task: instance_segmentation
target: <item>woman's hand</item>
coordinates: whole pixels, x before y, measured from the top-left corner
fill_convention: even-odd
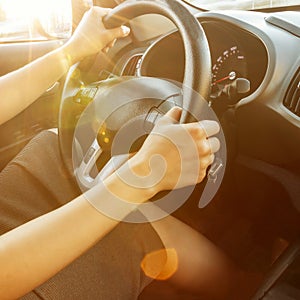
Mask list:
[[[88,10],[84,15],[82,19],[71,38],[64,46],[64,50],[71,60],[71,64],[81,60],[82,59],[87,56],[97,53],[102,50],[107,51],[108,48],[113,46],[115,39],[125,37],[129,34],[130,30],[127,26],[123,26],[112,29],[106,29],[102,21],[103,17],[109,13],[110,9],[102,8],[95,6]]]
[[[205,177],[207,168],[214,161],[214,153],[218,151],[220,147],[220,143],[218,139],[212,136],[218,133],[220,129],[219,124],[214,121],[205,121],[186,124],[178,124],[182,109],[175,107],[159,120],[141,148],[138,152],[129,162],[134,173],[133,177],[128,179],[127,183],[131,186],[134,185],[141,188],[150,188],[155,193],[164,190],[170,190],[196,184],[202,181]]]

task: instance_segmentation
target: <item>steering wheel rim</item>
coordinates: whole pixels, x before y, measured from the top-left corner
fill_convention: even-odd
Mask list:
[[[112,28],[126,24],[128,20],[145,14],[154,13],[166,16],[176,25],[183,41],[185,52],[185,68],[183,84],[181,89],[182,95],[182,100],[181,105],[184,110],[181,118],[181,122],[186,122],[193,121],[196,116],[197,119],[197,111],[201,115],[199,101],[193,101],[195,90],[204,99],[208,98],[210,92],[211,82],[211,61],[208,43],[203,29],[201,25],[194,16],[190,13],[186,7],[174,0],[130,0],[121,4],[115,8],[103,19],[104,25],[108,28]],[[78,107],[74,109],[74,91],[79,91],[80,80],[74,80],[74,73],[76,73],[79,63],[71,67],[65,81],[65,86],[62,94],[62,98],[59,115],[59,141],[62,157],[70,173],[74,176],[74,171],[72,165],[72,157],[71,153],[74,131],[76,124],[76,116],[78,120],[85,107]],[[193,112],[193,117],[190,113],[188,112]]]
[[[187,122],[191,121],[189,114],[185,112],[193,112],[198,110],[194,105],[196,102],[192,101],[193,90],[200,94],[203,99],[208,99],[210,93],[211,83],[211,56],[207,38],[203,29],[200,23],[188,10],[185,6],[174,0],[136,0],[134,1],[126,1],[112,10],[103,20],[105,26],[110,29],[125,24],[128,20],[145,14],[154,13],[165,16],[173,22],[177,28],[182,38],[184,47],[185,57],[185,64],[183,84],[183,104],[184,112],[180,122]]]

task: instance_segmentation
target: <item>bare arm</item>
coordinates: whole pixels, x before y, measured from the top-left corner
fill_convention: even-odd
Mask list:
[[[117,38],[126,36],[129,32],[125,27],[110,30],[106,30],[103,25],[101,20],[108,10],[97,7],[94,7],[86,13],[71,39],[63,46],[53,51],[21,68],[5,75],[0,78],[0,124],[4,123],[16,115],[30,105],[60,78],[66,73],[71,64],[73,64],[86,56],[99,52]]]
[[[0,263],[1,267],[0,278],[0,299],[15,299],[27,293],[44,282],[70,263],[93,245],[117,225],[118,221],[111,219],[100,213],[86,201],[85,196],[81,195],[70,203],[58,209],[29,222],[5,234],[0,237]],[[138,196],[141,199],[145,199],[149,196],[144,191],[129,189],[126,191],[126,186],[122,187],[124,191],[128,196],[133,198]],[[110,179],[109,188],[112,186],[123,186],[122,185],[116,177]],[[94,189],[100,200],[104,193],[107,196],[101,189]]]
[[[58,209],[31,221],[5,234],[0,237],[0,299],[10,299],[22,296],[36,287],[58,272],[92,246],[117,225],[118,221],[109,218],[94,208],[86,199],[84,194]],[[94,187],[90,195],[95,201],[110,200],[116,196],[126,201],[133,203],[145,202],[159,191],[166,189],[194,184],[202,180],[206,169],[213,159],[213,153],[218,150],[218,143],[211,138],[207,139],[207,131],[212,135],[218,131],[218,125],[214,122],[207,123],[201,126],[197,123],[183,125],[175,124],[180,117],[180,109],[175,108],[159,121],[139,152],[126,164],[122,167],[119,174],[114,173],[104,181],[105,189],[101,186]],[[196,156],[193,155],[191,149],[185,147],[187,140],[183,141],[182,145],[173,143],[174,136],[178,136],[183,131],[187,133],[191,141],[195,146]],[[197,177],[193,176],[187,171],[181,179],[178,175],[183,168],[184,161],[198,166]],[[149,175],[158,174],[162,167],[166,168],[163,175],[153,186],[149,186]],[[152,170],[148,170],[153,156],[159,156],[164,159],[164,164],[155,164]],[[136,175],[140,181],[129,184],[125,180],[132,178],[132,174]],[[130,211],[119,212],[126,216]]]

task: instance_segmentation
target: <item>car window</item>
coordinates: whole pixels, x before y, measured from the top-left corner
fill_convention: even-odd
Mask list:
[[[67,38],[71,35],[72,29],[72,0],[0,0],[0,42],[28,41],[29,40],[43,40],[53,38]]]

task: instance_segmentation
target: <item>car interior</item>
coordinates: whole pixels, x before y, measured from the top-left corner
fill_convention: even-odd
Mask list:
[[[131,28],[130,35],[116,44],[107,54],[101,53],[72,66],[66,76],[52,86],[32,105],[11,120],[0,126],[0,170],[4,168],[15,155],[39,132],[52,128],[58,128],[61,151],[66,160],[72,156],[72,143],[76,124],[82,112],[94,99],[98,91],[125,77],[129,81],[148,77],[160,80],[156,88],[165,88],[166,82],[178,82],[188,85],[206,99],[221,124],[226,143],[226,167],[224,177],[218,190],[207,206],[199,209],[198,204],[206,182],[198,185],[189,198],[173,215],[203,234],[216,244],[241,268],[250,272],[263,274],[263,279],[251,299],[300,299],[300,141],[300,1],[278,1],[278,5],[255,6],[253,1],[213,1],[213,6],[209,1],[143,0],[116,1],[112,0],[94,0],[92,4],[114,9],[104,22],[109,27],[125,24]],[[67,38],[51,37],[40,29],[41,37],[37,39],[4,39],[0,30],[0,76],[10,72],[62,45]],[[195,295],[190,295],[171,286],[166,282],[153,282],[140,294],[139,300],[162,299],[200,299]],[[80,0],[72,0],[73,24],[77,24],[84,12]],[[188,107],[195,116],[199,113],[192,103],[188,103]],[[249,7],[235,6],[239,3],[252,2]],[[145,80],[147,87],[151,87],[154,82]],[[148,103],[143,109],[149,111]],[[122,113],[128,113],[130,106]],[[107,157],[101,167],[107,162]]]

